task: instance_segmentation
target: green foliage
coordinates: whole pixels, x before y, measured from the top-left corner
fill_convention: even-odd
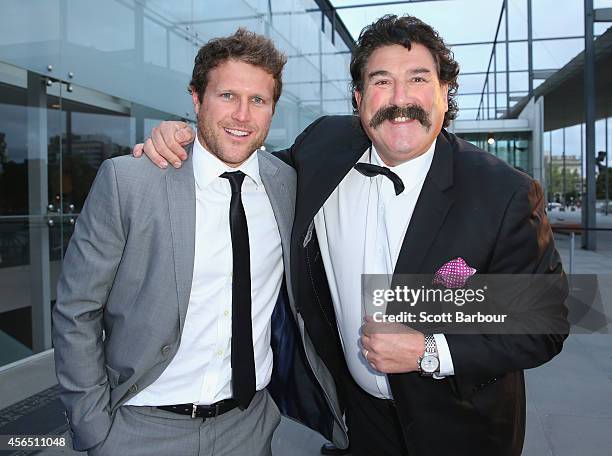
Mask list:
[[[597,199],[605,199],[606,197],[605,185],[606,177],[606,168],[604,171],[599,173],[597,177],[596,184],[596,195]],[[607,168],[608,182],[608,197],[612,196],[612,168]]]
[[[554,200],[556,195],[562,195],[562,201],[563,203],[564,184],[563,167],[554,163],[552,167],[548,165],[546,167],[546,178],[548,185],[549,199]],[[565,176],[565,201],[569,202],[573,199],[574,201],[579,199],[580,185],[580,176],[576,169],[569,171],[571,170],[566,169]]]
[[[6,149],[7,145],[5,139],[6,135],[5,134],[0,132],[0,165],[7,163],[8,159],[6,153]]]

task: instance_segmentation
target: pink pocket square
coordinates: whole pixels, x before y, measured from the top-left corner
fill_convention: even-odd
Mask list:
[[[469,277],[476,273],[476,269],[470,267],[463,259],[459,257],[444,264],[435,274],[432,284],[437,285],[442,285],[448,288],[459,288],[464,287]]]

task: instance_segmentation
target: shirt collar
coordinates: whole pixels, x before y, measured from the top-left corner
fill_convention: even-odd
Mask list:
[[[259,171],[259,162],[257,158],[257,150],[252,153],[248,159],[237,168],[233,168],[227,165],[202,146],[197,133],[193,148],[193,165],[195,182],[199,189],[204,189],[209,185],[218,177],[225,172],[241,171],[253,181],[259,187],[262,183]]]
[[[376,165],[387,167],[400,177],[405,186],[406,190],[410,189],[425,178],[430,168],[433,159],[437,137],[426,152],[415,158],[394,167],[390,167],[385,164],[378,154],[374,146],[371,147],[371,154],[366,153],[361,161],[369,162]]]

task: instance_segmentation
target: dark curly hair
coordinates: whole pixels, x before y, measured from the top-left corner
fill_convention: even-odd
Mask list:
[[[212,39],[202,46],[195,58],[192,78],[188,89],[189,93],[196,91],[201,104],[203,95],[208,83],[208,73],[213,69],[231,58],[261,68],[274,77],[275,83],[273,98],[275,105],[280,97],[282,90],[282,71],[287,60],[286,56],[276,49],[272,41],[263,36],[240,27],[233,35]]]
[[[352,79],[351,86],[353,108],[357,114],[358,108],[354,93],[363,91],[364,73],[367,62],[372,53],[380,47],[398,44],[410,50],[412,43],[418,43],[428,48],[437,64],[439,82],[448,84],[448,110],[445,115],[443,126],[448,126],[451,120],[455,119],[458,111],[457,103],[455,97],[458,87],[457,79],[459,72],[459,65],[454,59],[453,53],[445,44],[443,40],[433,28],[414,16],[406,15],[399,17],[395,15],[385,15],[373,23],[365,27],[361,32],[351,59],[350,70]]]

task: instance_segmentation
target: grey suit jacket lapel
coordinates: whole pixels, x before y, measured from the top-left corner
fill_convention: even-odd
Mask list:
[[[290,245],[295,207],[295,181],[291,179],[292,176],[284,174],[292,171],[284,170],[274,163],[272,158],[266,151],[258,151],[259,172],[265,189],[270,201],[278,226],[280,234],[283,252],[283,258],[287,283],[290,284]],[[287,286],[291,297],[291,287]]]
[[[195,193],[195,181],[193,172],[192,149],[192,143],[185,147],[188,154],[188,158],[179,169],[170,169],[166,175],[166,180],[174,262],[174,271],[177,288],[178,309],[180,321],[180,328],[182,332],[190,296],[194,263],[195,245],[196,206]]]

